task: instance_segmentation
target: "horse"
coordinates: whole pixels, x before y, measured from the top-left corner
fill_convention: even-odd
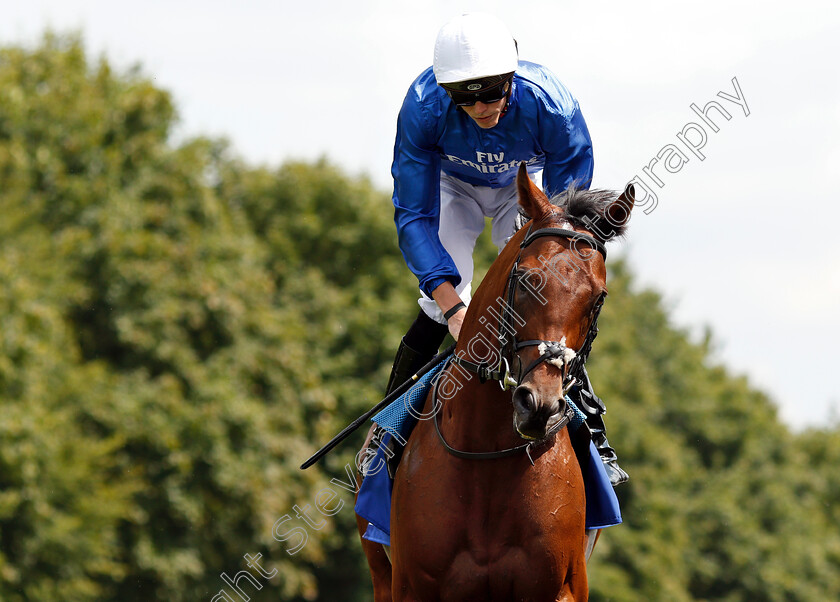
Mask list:
[[[493,263],[469,305],[452,361],[442,370],[424,403],[423,416],[410,435],[395,475],[392,496],[390,553],[379,544],[361,539],[373,581],[375,602],[450,601],[476,600],[579,601],[588,599],[586,556],[587,541],[584,484],[567,427],[572,412],[564,398],[587,357],[596,331],[596,319],[607,292],[604,243],[623,232],[634,202],[632,185],[620,197],[609,191],[570,190],[552,203],[528,176],[523,163],[517,176],[518,202],[530,220],[517,231]],[[361,535],[368,523],[357,517]]]

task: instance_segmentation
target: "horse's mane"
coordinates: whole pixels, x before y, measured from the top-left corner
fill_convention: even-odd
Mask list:
[[[562,217],[572,225],[574,229],[592,230],[592,224],[596,224],[602,232],[612,232],[610,238],[623,236],[627,229],[627,223],[619,225],[606,220],[605,214],[606,208],[618,198],[619,193],[611,190],[599,189],[581,189],[572,184],[569,188],[549,199],[550,203],[561,210]],[[517,230],[529,219],[521,209],[520,214],[526,218],[517,220]]]

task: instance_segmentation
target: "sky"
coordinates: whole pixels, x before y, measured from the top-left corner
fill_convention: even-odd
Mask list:
[[[840,333],[840,204],[832,177],[840,163],[840,3],[833,0],[769,1],[709,0],[702,2],[645,1],[631,2],[532,0],[509,2],[367,0],[314,2],[251,0],[147,0],[143,3],[108,0],[4,0],[0,22],[1,45],[36,44],[46,30],[81,33],[89,52],[123,68],[139,64],[156,85],[172,92],[180,117],[176,138],[204,135],[228,138],[235,152],[251,163],[277,166],[288,160],[327,158],[351,175],[366,175],[382,191],[391,190],[390,168],[397,113],[410,82],[430,64],[436,31],[452,16],[478,10],[495,14],[506,22],[519,44],[521,58],[549,66],[577,97],[592,135],[595,157],[594,187],[620,189],[634,177],[656,193],[635,210],[627,240],[614,244],[611,256],[625,255],[642,286],[660,291],[676,325],[698,340],[710,328],[715,358],[773,398],[782,417],[794,430],[840,422],[840,381],[837,377]],[[730,116],[709,108],[717,132],[698,115],[713,100]]]

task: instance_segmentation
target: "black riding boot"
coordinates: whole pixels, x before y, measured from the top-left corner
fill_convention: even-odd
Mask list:
[[[602,460],[608,477],[614,487],[629,480],[629,475],[618,465],[616,452],[609,444],[606,435],[606,430],[602,416],[606,411],[605,404],[594,392],[585,367],[582,372],[583,376],[579,385],[573,388],[573,399],[578,406],[586,415],[586,423],[591,433],[592,440]]]
[[[404,336],[398,348],[386,388],[386,396],[405,382],[429,361],[433,358],[435,354],[429,355],[420,352],[407,345]]]
[[[402,340],[398,349],[387,387],[386,396],[406,381],[435,356],[448,331],[448,327],[433,320],[421,310],[417,317]]]
[[[434,321],[421,311],[409,330],[402,339],[397,352],[386,389],[386,396],[403,384],[436,355],[439,347],[448,332],[448,327]],[[402,454],[402,447],[393,437],[389,443],[387,452],[389,473],[393,477]],[[375,439],[380,439],[383,433],[375,433]]]

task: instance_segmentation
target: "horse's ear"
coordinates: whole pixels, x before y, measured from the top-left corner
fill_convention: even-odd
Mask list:
[[[518,171],[517,178],[517,185],[519,197],[519,202],[529,216],[536,220],[541,218],[551,212],[552,206],[544,192],[539,189],[529,177],[527,170],[526,163],[522,162]]]
[[[635,201],[635,190],[633,184],[629,183],[622,194],[614,201],[608,204],[604,211],[604,215],[608,222],[616,228],[615,233],[619,235],[623,233],[630,218]]]

